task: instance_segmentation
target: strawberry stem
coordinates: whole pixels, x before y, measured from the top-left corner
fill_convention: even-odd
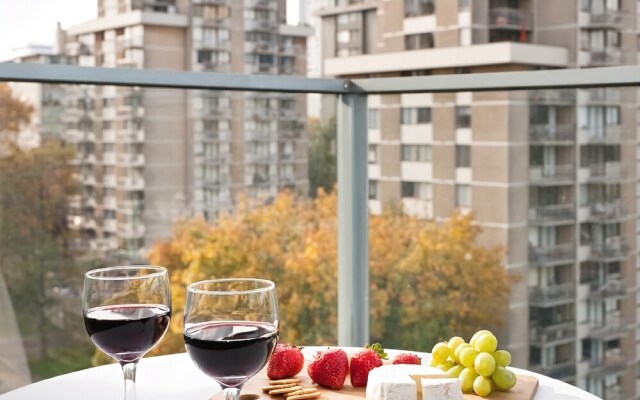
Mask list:
[[[376,343],[372,345],[366,345],[365,348],[373,350],[381,359],[385,360],[389,359],[387,354],[379,343]]]

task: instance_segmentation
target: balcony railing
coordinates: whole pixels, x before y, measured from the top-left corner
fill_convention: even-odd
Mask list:
[[[622,219],[627,218],[629,215],[628,211],[624,208],[620,202],[615,202],[603,203],[597,202],[599,203],[591,203],[590,209],[589,220],[597,222],[611,222],[618,221]]]
[[[535,90],[529,91],[529,100],[531,104],[558,105],[571,105],[575,104],[576,100],[576,91],[571,89],[556,89],[554,90]]]
[[[620,279],[611,279],[603,283],[597,281],[593,282],[589,282],[590,292],[590,297],[595,298],[623,297],[627,295],[627,287],[624,282]]]
[[[575,302],[576,290],[575,284],[571,283],[564,284],[545,287],[537,287],[530,289],[529,296],[529,304],[535,306],[546,307],[558,305],[569,302]]]
[[[592,164],[588,167],[589,175],[588,182],[608,182],[615,180],[626,179],[628,175],[628,169],[619,162],[607,162],[605,163]]]
[[[497,8],[493,8],[489,10],[489,27],[493,29],[498,29],[531,30],[533,25],[533,14],[530,12],[518,9],[505,7],[501,7]]]
[[[629,331],[630,323],[619,316],[609,316],[603,321],[593,321],[587,322],[588,332],[588,337],[604,341],[623,336]]]
[[[589,360],[590,369],[589,374],[593,376],[600,376],[600,377],[613,374],[625,372],[629,364],[629,362],[622,352],[612,352],[609,354],[605,354],[604,360]]]
[[[529,340],[531,345],[540,347],[549,346],[554,346],[565,343],[569,343],[576,340],[576,328],[574,322],[568,322],[563,324],[559,324],[554,326],[542,327],[533,327],[530,331]]]
[[[553,246],[549,246],[531,247],[529,251],[529,261],[540,266],[548,266],[558,264],[571,263],[575,261],[576,257],[576,249],[574,243],[568,243],[566,244],[561,244]]]
[[[594,242],[590,243],[591,250],[590,257],[593,261],[609,262],[616,261],[625,258],[630,254],[631,250],[625,239],[619,236],[607,237],[603,242],[598,243]],[[589,244],[588,240],[585,244]]]
[[[530,166],[530,181],[532,184],[549,185],[561,184],[575,182],[575,169],[573,165],[568,164],[566,165],[556,165],[534,166]]]
[[[589,65],[596,66],[608,66],[624,64],[625,62],[625,58],[620,48],[609,47],[602,50],[591,50],[589,58]]]
[[[562,362],[548,366],[534,365],[530,367],[530,370],[550,377],[555,379],[564,380],[568,379],[574,376],[576,371],[575,363],[572,361],[566,361]]]
[[[595,127],[584,127],[580,128],[580,134],[581,142],[586,143],[590,143],[594,144],[599,143],[617,143],[621,141],[622,134],[620,125],[607,125],[609,126]]]
[[[605,28],[609,27],[618,28],[623,21],[625,14],[620,10],[613,10],[605,7],[601,12],[595,12],[588,9],[583,9],[580,21],[582,26],[590,28]]]
[[[540,124],[531,124],[529,128],[530,137],[530,141],[534,143],[538,143],[542,144],[547,143],[568,142],[570,143],[575,141],[575,135],[576,129],[574,124],[562,124],[558,125]]]
[[[575,208],[574,204],[557,204],[555,205],[536,206],[529,209],[529,218],[530,222],[536,225],[568,223],[574,221],[576,217]]]
[[[619,89],[603,88],[599,88],[593,89],[580,90],[580,94],[579,97],[582,103],[595,104],[618,104],[621,100],[621,93]]]
[[[273,0],[244,0],[245,7],[250,8],[262,9],[269,10],[273,10],[277,9],[278,5],[278,2]]]
[[[192,90],[253,91],[299,93],[322,93],[339,95],[337,118],[338,180],[338,214],[340,218],[338,233],[338,278],[344,282],[352,282],[350,286],[340,286],[338,290],[338,344],[360,346],[369,341],[368,321],[369,262],[367,248],[367,142],[367,96],[375,94],[462,92],[469,91],[501,91],[555,88],[572,89],[581,87],[636,86],[640,84],[640,66],[626,66],[610,71],[589,68],[466,74],[462,75],[350,79],[313,79],[279,76],[249,76],[238,74],[200,74],[195,72],[101,68],[37,64],[0,63],[0,81],[13,81],[49,83],[63,83],[70,86],[103,85],[176,88]],[[532,250],[532,260],[545,262],[572,260],[575,246],[570,244],[568,249],[562,249],[567,245]],[[547,182],[547,178],[572,180],[573,169],[564,174],[555,169],[552,173],[541,169],[533,173],[532,181]],[[120,185],[144,187],[144,180],[120,180]],[[518,28],[528,23],[517,22]],[[494,22],[506,23],[503,19]]]

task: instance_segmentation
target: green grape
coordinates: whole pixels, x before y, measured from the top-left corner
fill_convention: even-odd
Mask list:
[[[452,368],[455,364],[454,362],[448,360],[443,363],[439,364],[438,364],[436,368],[440,369],[445,372]]]
[[[497,389],[501,391],[505,391],[511,389],[515,385],[516,381],[516,375],[511,371],[501,366],[498,366],[491,377]]]
[[[504,350],[499,350],[492,354],[494,358],[497,366],[505,367],[510,365],[511,363],[511,355],[508,351]]]
[[[463,350],[467,348],[471,348],[471,345],[466,343],[462,343],[455,349],[454,354],[454,360],[458,363],[460,359],[460,355]]]
[[[476,395],[483,397],[487,396],[491,393],[492,389],[491,385],[491,381],[489,378],[482,376],[478,376],[473,383],[473,389]]]
[[[460,365],[456,365],[448,370],[446,373],[447,377],[452,378],[458,378],[464,367]]]
[[[461,371],[459,375],[459,379],[461,382],[462,391],[466,393],[471,393],[473,390],[473,385],[475,380],[478,376],[476,372],[473,368],[466,368]]]
[[[497,338],[493,334],[489,333],[484,333],[475,340],[474,349],[480,352],[492,353],[496,351],[497,345]]]
[[[491,333],[490,331],[486,330],[480,330],[473,335],[469,342],[470,346],[474,346],[476,341],[479,336],[485,333]]]
[[[429,363],[429,366],[433,367],[437,367],[438,364],[436,360],[432,357]]]
[[[476,357],[479,353],[469,345],[469,347],[464,349],[460,352],[459,358],[460,362],[464,367],[473,368],[475,359]]]
[[[445,342],[440,342],[435,345],[432,350],[432,357],[438,364],[441,363],[445,362],[450,355],[451,352],[450,352],[449,348]]]
[[[451,338],[448,342],[448,346],[451,354],[455,354],[454,353],[457,347],[465,342],[463,338],[455,336]]]
[[[482,376],[488,377],[492,375],[496,367],[495,359],[488,353],[482,352],[477,355],[474,361],[474,368],[477,373]]]

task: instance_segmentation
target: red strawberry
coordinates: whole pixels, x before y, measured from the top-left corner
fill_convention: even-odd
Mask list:
[[[416,355],[412,353],[402,353],[395,356],[392,363],[395,364],[412,364],[421,365],[421,359]]]
[[[268,377],[271,379],[281,379],[290,377],[296,375],[302,370],[304,362],[304,357],[299,347],[286,344],[278,344],[275,349],[269,361],[267,372]]]
[[[308,366],[307,372],[310,378],[315,382],[322,386],[335,390],[342,389],[344,382],[349,371],[349,364],[347,355],[342,349],[329,349],[326,351],[317,353],[313,361]]]
[[[382,359],[387,359],[387,356],[380,344],[373,344],[375,345],[365,347],[365,349],[359,352],[352,357],[350,367],[350,379],[353,387],[365,387],[367,384],[369,372],[374,368],[382,366]]]

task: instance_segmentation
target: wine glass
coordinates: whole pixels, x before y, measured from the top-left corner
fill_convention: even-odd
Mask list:
[[[238,400],[242,385],[264,367],[276,345],[278,337],[278,305],[275,284],[271,281],[259,279],[233,279],[226,279],[199,281],[188,286],[184,316],[184,337],[186,350],[193,361],[201,371],[218,382],[224,390],[225,400]]]
[[[119,266],[88,271],[85,275],[83,298],[83,314],[85,327],[93,343],[101,350],[119,362],[123,371],[125,382],[125,400],[135,400],[135,383],[136,367],[139,360],[158,343],[168,329],[171,315],[171,304],[170,285],[167,271],[164,267],[146,266]]]

